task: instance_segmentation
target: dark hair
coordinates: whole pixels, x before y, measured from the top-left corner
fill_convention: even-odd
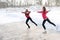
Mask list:
[[[25,10],[28,11],[28,9]]]
[[[43,11],[46,11],[46,9],[47,8],[43,7]]]

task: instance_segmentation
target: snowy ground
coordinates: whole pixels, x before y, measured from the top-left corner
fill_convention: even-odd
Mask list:
[[[40,31],[39,30],[41,30],[41,33],[42,33],[42,29],[40,27],[42,27],[41,23],[42,24],[43,18],[42,18],[41,14],[37,13],[37,11],[42,10],[42,7],[39,6],[31,6],[31,7],[21,7],[21,8],[5,8],[5,9],[0,9],[0,34],[1,36],[0,36],[0,40],[27,40],[30,39],[30,40],[43,40],[43,39],[46,39],[46,38],[44,38],[44,35],[43,34],[40,34]],[[52,31],[50,32],[48,31],[48,34],[47,35],[49,35],[49,36],[47,37],[47,40],[49,39],[49,40],[57,40],[58,39],[58,40],[60,40],[59,37],[60,37],[60,34],[57,31],[60,31],[60,18],[59,17],[60,17],[60,7],[47,7],[47,10],[52,10],[47,15],[51,21],[56,24],[56,27],[53,26],[53,25],[50,24],[48,22],[46,22],[46,27],[47,27],[47,29],[51,29],[50,31]],[[27,30],[26,28],[28,27],[25,25],[25,20],[26,20],[26,18],[24,14],[21,13],[22,11],[25,11],[26,8],[28,8],[31,11],[31,14],[30,14],[31,17],[38,25],[37,29],[33,27],[35,27],[34,25],[31,24],[31,22],[30,22],[31,26],[33,26],[31,30],[31,32],[29,30],[28,33],[26,32]],[[40,38],[40,36],[43,36],[43,39]],[[30,35],[30,37],[28,38],[28,35]],[[50,37],[53,36],[54,38]],[[21,24],[21,21],[23,21]],[[34,35],[34,36],[31,36],[31,35]],[[18,22],[17,24],[16,22]],[[57,39],[55,39],[57,37]],[[36,37],[33,37],[36,36]],[[53,31],[53,30],[55,30]],[[32,34],[32,33],[34,33]],[[50,36],[50,35],[52,35]],[[27,37],[25,38],[25,37]],[[24,23],[23,23],[24,22]],[[30,32],[30,33],[29,33]],[[51,33],[52,32],[52,33]],[[31,37],[32,37],[32,38]],[[21,39],[20,39],[21,38]],[[26,39],[27,38],[27,39]]]

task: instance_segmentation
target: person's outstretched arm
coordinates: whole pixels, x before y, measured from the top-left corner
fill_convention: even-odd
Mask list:
[[[38,11],[38,13],[42,13],[42,11]]]
[[[26,12],[21,12],[24,13]]]

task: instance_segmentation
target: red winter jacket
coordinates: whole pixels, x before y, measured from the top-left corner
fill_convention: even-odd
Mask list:
[[[42,13],[42,15],[43,19],[47,19],[48,17],[45,15],[49,12],[47,11],[38,11],[38,13]]]
[[[25,14],[26,18],[29,18],[30,16],[29,17],[30,11],[26,11],[28,12],[21,12]]]

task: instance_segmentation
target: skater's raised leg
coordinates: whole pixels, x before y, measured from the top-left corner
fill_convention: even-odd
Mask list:
[[[30,17],[31,22],[35,24],[37,27],[37,25]]]
[[[55,26],[57,26],[53,23],[47,18],[47,21],[51,24]]]
[[[26,23],[26,24],[28,27],[29,29],[30,27],[28,23],[29,19],[29,18],[27,18]]]

